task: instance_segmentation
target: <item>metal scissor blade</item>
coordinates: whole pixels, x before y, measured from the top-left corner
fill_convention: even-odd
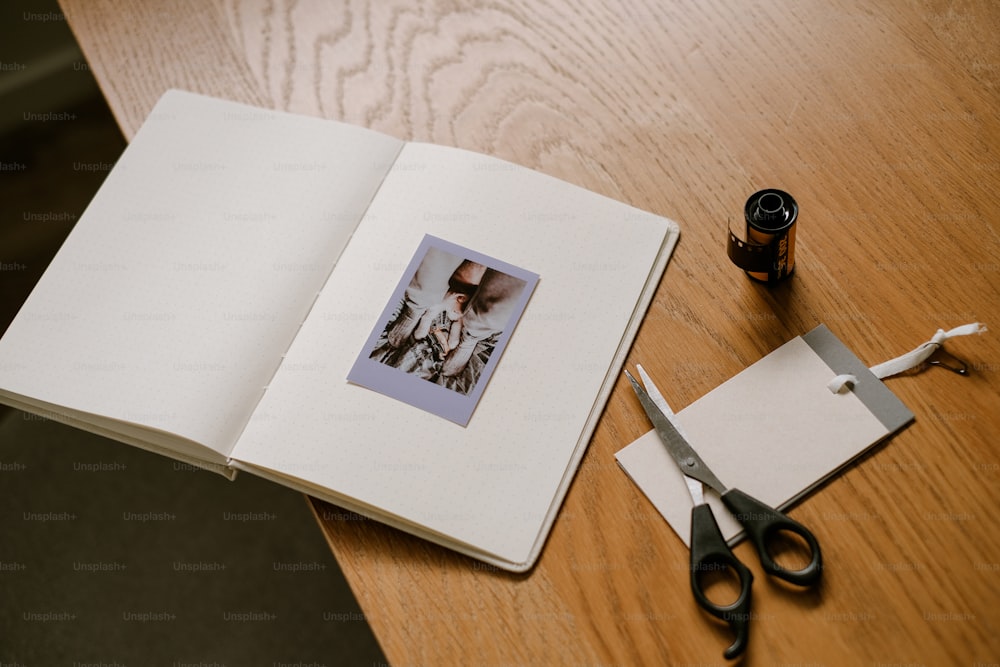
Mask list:
[[[647,392],[626,369],[626,375],[631,383],[647,415],[665,446],[685,476],[695,479],[707,485],[717,491],[721,495],[727,489],[708,467],[664,413],[656,404]]]
[[[675,414],[652,380],[641,365],[637,364],[636,368],[642,381],[643,387],[654,403],[682,436],[687,439],[686,434],[680,424],[677,423]]]
[[[679,434],[687,441],[687,436],[673,411],[655,384],[641,365],[637,364],[636,367],[644,388],[651,399]],[[684,481],[695,505],[704,503],[704,495],[703,484],[700,480],[684,475]]]

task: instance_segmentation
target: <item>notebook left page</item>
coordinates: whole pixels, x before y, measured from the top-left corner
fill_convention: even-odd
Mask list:
[[[0,342],[0,401],[31,409],[65,410],[107,434],[140,428],[169,434],[227,455],[326,278],[403,144],[394,138],[335,122],[270,111],[172,90],[163,96],[111,173]]]

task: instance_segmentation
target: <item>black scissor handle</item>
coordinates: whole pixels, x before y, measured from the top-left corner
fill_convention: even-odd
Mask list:
[[[763,569],[769,574],[794,584],[802,586],[810,586],[820,579],[822,572],[822,558],[819,544],[815,537],[806,527],[774,509],[737,489],[730,489],[720,496],[727,507],[746,530],[748,537],[757,550]],[[796,534],[806,542],[811,554],[811,561],[803,569],[791,570],[784,568],[775,561],[768,550],[768,545],[782,530]]]
[[[724,652],[725,659],[731,659],[743,653],[748,641],[750,616],[752,572],[734,556],[723,537],[710,507],[706,504],[698,504],[691,509],[691,587],[698,605],[714,616],[727,622],[736,634],[735,640]],[[707,572],[725,570],[732,569],[738,576],[741,590],[737,600],[727,605],[720,605],[713,602],[705,595],[700,577]]]

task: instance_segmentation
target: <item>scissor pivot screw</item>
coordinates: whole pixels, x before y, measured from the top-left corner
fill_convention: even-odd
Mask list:
[[[691,468],[695,467],[696,463],[695,459],[692,457],[688,457],[684,462],[685,466],[689,468]]]

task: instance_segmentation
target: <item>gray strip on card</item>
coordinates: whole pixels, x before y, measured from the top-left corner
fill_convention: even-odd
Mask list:
[[[825,363],[837,374],[850,374],[856,376],[857,382],[852,386],[852,391],[882,424],[892,433],[914,419],[914,415],[869,369],[866,365],[851,352],[826,326],[821,324],[801,337]]]

